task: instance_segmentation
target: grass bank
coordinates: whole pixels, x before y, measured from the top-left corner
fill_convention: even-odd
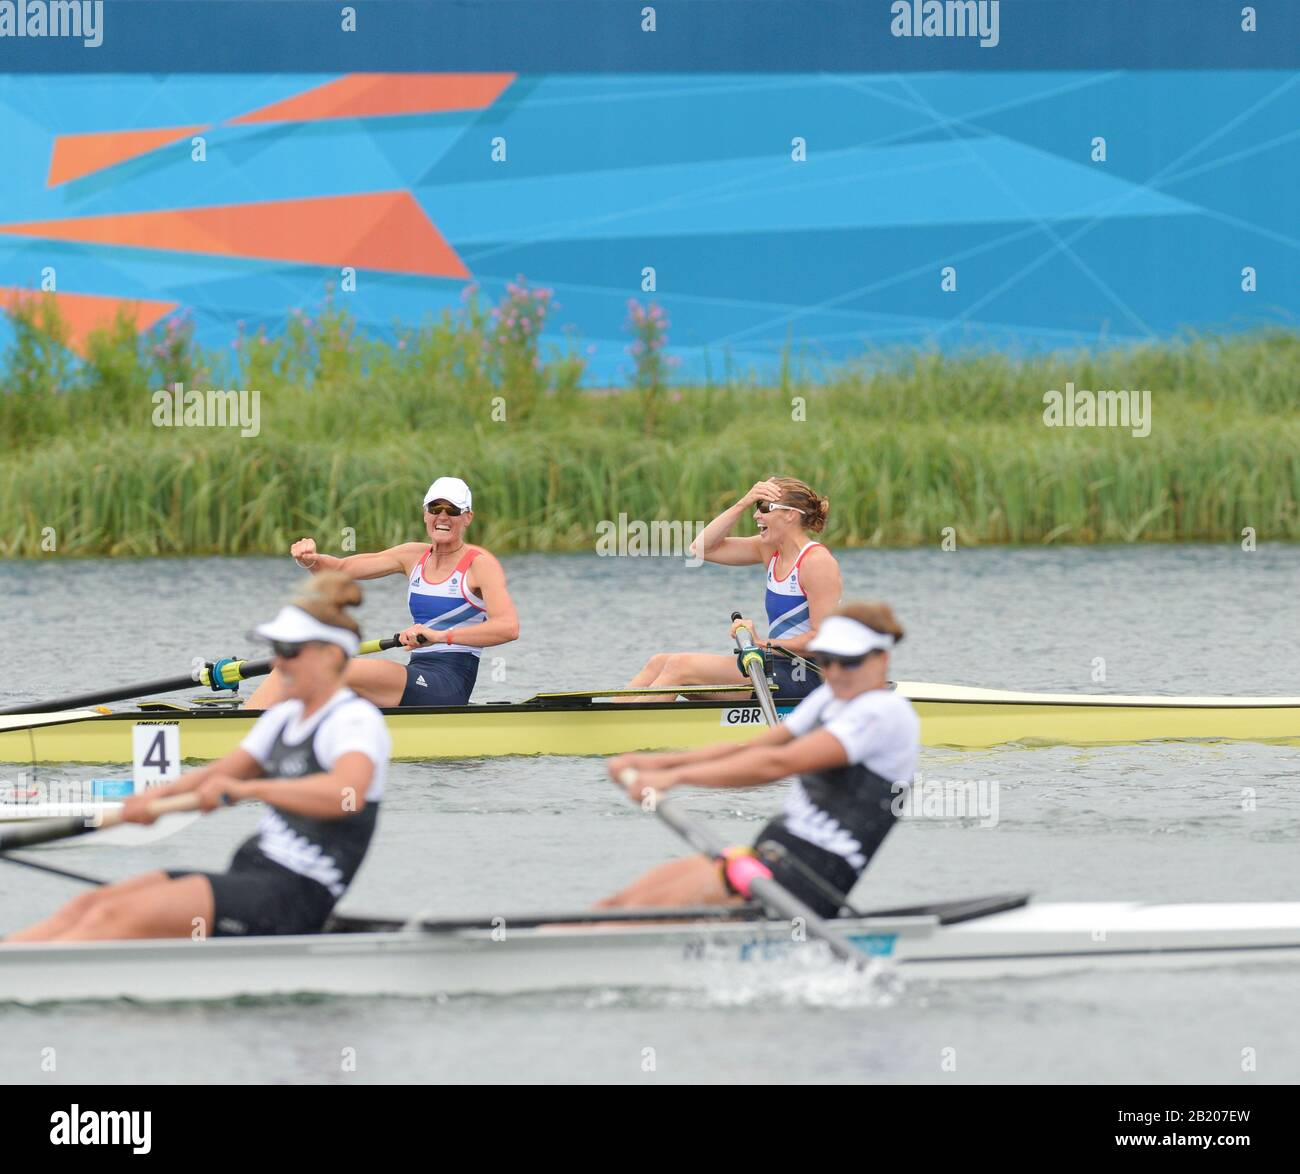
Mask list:
[[[0,554],[42,556],[52,537],[63,554],[277,553],[304,533],[336,552],[349,529],[362,550],[420,537],[419,496],[435,473],[466,476],[476,493],[475,539],[499,550],[592,550],[602,518],[705,520],[760,476],[782,471],[801,476],[832,499],[828,542],[840,546],[933,544],[951,527],[960,543],[1238,541],[1245,526],[1265,541],[1300,539],[1300,337],[1283,331],[1018,360],[1000,356],[881,355],[808,381],[791,361],[775,385],[669,386],[652,337],[625,395],[584,393],[579,348],[543,356],[527,347],[505,357],[489,312],[477,307],[399,337],[402,346],[357,338],[344,317],[299,328],[299,339],[250,341],[220,385],[260,389],[260,431],[244,439],[232,428],[154,426],[151,394],[167,376],[157,342],[120,334],[52,394],[39,375],[0,375]],[[1126,427],[1045,427],[1043,394],[1071,382],[1080,389],[1150,389],[1150,435],[1138,438]],[[211,386],[217,362],[172,342],[174,371],[190,387]]]

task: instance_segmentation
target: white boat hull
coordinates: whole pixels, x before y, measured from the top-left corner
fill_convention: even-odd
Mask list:
[[[426,996],[478,993],[495,995],[575,989],[640,988],[700,989],[836,971],[820,949],[792,941],[791,927],[783,921],[508,930],[500,941],[484,930],[432,933],[414,930],[272,938],[0,945],[0,1002],[130,999],[149,1002],[299,994]],[[936,978],[1034,977],[1101,968],[1198,967],[1300,961],[1300,903],[1187,905],[1080,904],[1031,906],[942,927],[934,916],[885,917],[839,924],[867,954],[911,977]]]

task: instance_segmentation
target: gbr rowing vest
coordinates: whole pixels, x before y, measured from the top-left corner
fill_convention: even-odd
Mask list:
[[[800,551],[787,575],[779,581],[774,575],[780,551],[776,552],[768,562],[765,601],[768,626],[768,640],[774,642],[804,634],[811,630],[809,603],[799,581],[799,567],[808,550],[824,544],[810,540]]]
[[[484,552],[481,548],[467,546],[455,567],[446,579],[436,582],[428,582],[424,577],[425,566],[433,548],[426,552],[419,565],[411,571],[408,588],[408,604],[413,621],[439,632],[470,627],[485,622],[487,618],[486,607],[481,597],[469,590],[466,582],[468,570],[473,561]],[[418,648],[411,651],[412,659],[450,653],[481,657],[481,648],[455,644],[438,643],[426,648]]]

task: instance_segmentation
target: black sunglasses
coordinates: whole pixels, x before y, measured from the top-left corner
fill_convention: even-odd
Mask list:
[[[463,511],[458,507],[446,503],[442,504],[436,504],[424,503],[424,511],[434,516],[441,514],[445,514],[451,517],[460,517]]]
[[[306,644],[273,640],[271,642],[271,647],[276,656],[286,660],[295,658],[299,656]]]
[[[831,665],[836,665],[847,670],[857,669],[870,657],[875,655],[877,650],[855,657],[847,657],[830,655],[823,653],[815,653],[812,657],[813,662],[818,668],[823,670]]]

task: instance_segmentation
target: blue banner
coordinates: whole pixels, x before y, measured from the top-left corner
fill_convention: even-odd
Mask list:
[[[362,0],[354,4],[301,0],[0,0],[0,72],[169,73],[503,70],[556,73],[1099,70],[1290,70],[1300,65],[1300,2],[1264,0],[1252,5],[1233,0],[664,0],[653,4],[629,0]]]

